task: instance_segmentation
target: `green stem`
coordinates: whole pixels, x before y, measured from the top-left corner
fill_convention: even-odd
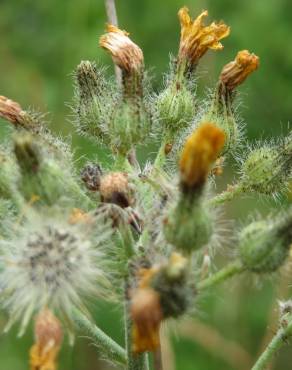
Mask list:
[[[216,206],[228,201],[232,200],[236,195],[238,195],[243,192],[243,186],[240,184],[236,184],[229,189],[225,191],[220,194],[209,200],[209,205],[214,206]]]
[[[281,347],[287,343],[287,339],[292,336],[292,320],[291,318],[286,327],[281,327],[271,341],[267,347],[261,355],[255,364],[252,368],[252,370],[263,370],[267,368],[267,366],[270,362],[275,354]]]
[[[164,138],[161,143],[161,145],[158,152],[154,162],[153,167],[158,169],[163,168],[163,167],[165,163],[166,158],[165,147],[167,143],[167,139],[165,138]]]
[[[232,277],[236,274],[238,274],[244,271],[244,267],[241,263],[240,261],[234,261],[214,274],[198,283],[197,288],[200,291],[207,289],[216,285]]]
[[[118,154],[115,159],[114,168],[112,169],[120,171],[125,171],[130,173],[134,170],[133,169],[128,160],[127,156],[126,156],[119,154]]]
[[[89,335],[97,346],[101,349],[102,353],[106,355],[107,359],[109,359],[120,364],[125,365],[127,364],[127,360],[126,351],[118,344],[111,338],[106,334],[99,328],[89,321],[87,317],[78,310],[74,310],[74,319],[79,328]]]

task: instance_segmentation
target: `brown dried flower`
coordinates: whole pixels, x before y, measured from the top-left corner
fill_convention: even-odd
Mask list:
[[[53,314],[49,309],[45,309],[36,317],[35,328],[35,343],[30,351],[30,362],[31,370],[57,370],[57,366],[56,361],[62,342],[63,336],[61,325],[59,321]]]
[[[186,60],[191,66],[195,66],[208,49],[217,50],[223,49],[223,45],[218,41],[228,36],[230,32],[230,28],[222,22],[217,23],[213,22],[208,26],[203,26],[203,18],[207,16],[209,12],[204,11],[193,21],[189,15],[189,11],[187,7],[184,7],[179,10],[178,14],[181,25],[181,34],[178,58],[180,62]]]
[[[100,37],[99,44],[100,46],[110,52],[113,58],[115,64],[128,73],[139,71],[143,66],[143,53],[141,49],[128,37],[128,33],[114,26],[109,24],[107,27],[107,33]]]
[[[231,62],[224,66],[221,73],[220,78],[221,81],[229,91],[236,89],[235,88],[239,85],[254,71],[258,68],[259,64],[259,58],[255,54],[251,53],[247,50],[241,50],[237,55],[234,61]]]

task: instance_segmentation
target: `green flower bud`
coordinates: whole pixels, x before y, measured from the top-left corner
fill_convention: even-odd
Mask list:
[[[186,128],[191,121],[194,117],[195,113],[195,106],[194,95],[187,86],[187,84],[183,79],[183,82],[175,81],[168,86],[158,97],[156,104],[156,113],[159,125],[162,129],[170,138],[174,141],[176,133]]]
[[[183,195],[177,205],[170,213],[165,222],[164,233],[168,242],[172,244],[177,248],[186,253],[190,253],[201,248],[209,242],[212,234],[212,220],[208,211],[200,199],[190,199],[194,195]]]
[[[105,123],[108,112],[104,109],[109,106],[111,97],[109,86],[106,82],[101,69],[97,69],[95,64],[88,61],[82,61],[77,67],[75,76],[77,89],[76,94],[76,101],[77,127],[81,133],[97,139],[105,139],[104,133]]]
[[[53,157],[43,146],[43,142],[38,142],[35,138],[30,135],[23,135],[15,136],[14,145],[14,151],[21,171],[21,176],[19,180],[18,188],[28,202],[34,199],[38,200],[38,204],[46,205],[50,206],[61,202],[72,203],[72,207],[81,207],[88,206],[88,200],[70,172],[69,167],[67,170],[59,165],[57,161]]]
[[[273,222],[274,221],[257,221],[250,224],[242,230],[239,236],[239,252],[242,263],[248,270],[259,273],[266,273],[275,271],[283,265],[289,254],[289,250],[292,242],[292,214],[290,209],[287,215],[282,216]]]
[[[271,147],[265,146],[252,150],[243,164],[242,169],[242,177],[241,182],[246,192],[247,191],[255,191],[262,194],[270,195],[275,194],[284,190],[287,189],[289,183],[289,179],[291,179],[292,161],[292,142],[291,138],[287,138],[280,145]]]

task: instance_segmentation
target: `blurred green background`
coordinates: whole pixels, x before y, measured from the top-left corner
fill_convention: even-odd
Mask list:
[[[153,84],[157,91],[162,85],[163,74],[168,68],[169,54],[176,54],[179,38],[179,25],[176,13],[182,5],[188,5],[194,15],[207,8],[211,19],[224,20],[231,28],[231,36],[223,42],[226,48],[220,53],[209,52],[203,59],[200,66],[199,92],[203,94],[214,84],[222,66],[234,58],[238,50],[248,49],[260,56],[260,69],[241,87],[242,95],[241,114],[247,124],[247,133],[250,140],[269,137],[287,132],[292,113],[291,87],[292,83],[292,0],[236,0],[183,1],[179,0],[116,0],[120,26],[130,32],[133,39],[144,51],[146,64],[154,77]],[[0,0],[0,93],[17,101],[24,107],[29,107],[49,113],[48,119],[53,130],[64,135],[71,135],[77,158],[85,154],[89,157],[97,155],[105,161],[106,153],[85,139],[78,138],[69,122],[70,110],[67,105],[72,98],[71,72],[82,59],[96,60],[111,67],[111,59],[98,47],[98,38],[104,30],[106,19],[103,0]],[[182,321],[175,329],[164,328],[164,332],[171,331],[170,340],[163,341],[167,364],[165,370],[248,370],[277,326],[276,317],[277,298],[282,299],[289,297],[291,280],[288,268],[283,274],[260,282],[245,276],[216,289],[198,300],[194,319]],[[110,369],[111,367],[98,358],[98,350],[86,339],[77,337],[74,348],[65,343],[62,351],[60,369],[67,370],[87,370]],[[0,370],[28,370],[27,357],[32,338],[29,331],[24,338],[16,339],[16,331],[0,336]],[[101,302],[95,314],[97,323],[118,341],[124,343],[119,309]],[[263,212],[280,206],[256,198],[237,202],[228,208],[228,217],[234,217],[239,222],[245,220],[247,212],[259,210]],[[291,369],[292,349],[288,345],[274,361],[273,369],[282,370]],[[224,264],[233,251],[232,247],[223,250],[217,261],[218,266]],[[9,133],[8,126],[1,120],[1,140],[6,140]],[[219,188],[231,180],[232,173],[228,170],[220,181]],[[5,317],[1,317],[0,328],[5,325]]]

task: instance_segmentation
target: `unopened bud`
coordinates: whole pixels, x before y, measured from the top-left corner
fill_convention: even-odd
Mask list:
[[[291,178],[292,164],[292,138],[291,135],[284,139],[283,142],[276,146],[270,146],[266,145],[260,148],[252,150],[243,164],[242,169],[242,175],[241,182],[246,192],[253,191],[262,194],[271,195],[283,192],[288,188],[289,180]]]
[[[283,265],[289,254],[290,247],[292,240],[292,214],[291,209],[286,214],[280,215],[274,220],[258,221],[252,223],[242,230],[239,237],[239,250],[241,259],[243,264],[248,270],[259,273],[272,272],[276,270]]]

